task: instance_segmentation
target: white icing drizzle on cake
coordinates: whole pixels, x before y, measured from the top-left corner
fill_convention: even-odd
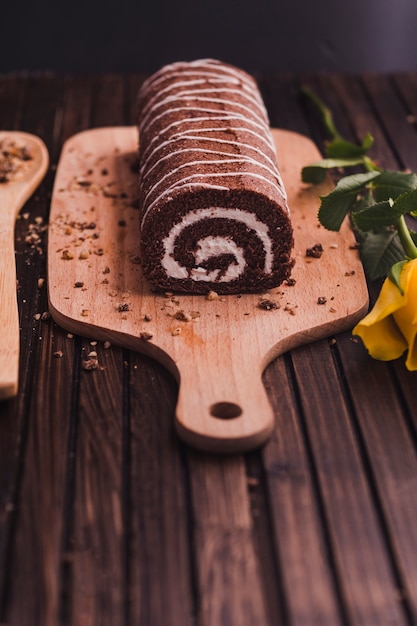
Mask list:
[[[140,137],[145,134],[149,138],[141,155],[141,184],[144,190],[142,200],[142,228],[151,212],[187,190],[208,189],[228,192],[246,181],[246,186],[277,198],[283,210],[289,212],[283,183],[277,165],[275,151],[269,127],[269,119],[255,82],[250,77],[236,69],[208,59],[186,63],[175,63],[164,67],[143,84],[141,94],[151,89],[156,91],[142,107],[139,129]],[[257,234],[265,254],[264,271],[267,275],[273,272],[272,242],[267,225],[249,208],[244,209],[215,206],[192,210],[178,218],[162,242],[164,251],[161,263],[168,276],[181,280],[190,278],[197,281],[228,283],[244,274],[246,266],[245,251],[231,236],[208,234],[199,239],[194,251],[194,264],[192,268],[182,266],[175,258],[176,241],[184,230],[202,220],[221,219],[236,221]],[[225,269],[209,269],[203,265],[210,259],[230,254],[235,260]],[[152,182],[152,175],[162,163],[161,174]],[[159,129],[153,134],[152,130],[156,125]]]

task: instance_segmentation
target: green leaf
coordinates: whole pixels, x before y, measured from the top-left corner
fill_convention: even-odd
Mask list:
[[[365,152],[369,151],[369,150],[374,144],[374,139],[372,135],[368,132],[365,136],[362,142],[362,147]]]
[[[395,213],[399,217],[408,213],[414,213],[417,209],[417,189],[413,189],[412,191],[405,192],[398,196],[394,202]]]
[[[301,175],[303,183],[318,184],[324,181],[326,174],[326,170],[337,168],[341,168],[350,167],[363,164],[363,160],[361,156],[354,158],[344,158],[324,159],[303,167]]]
[[[368,133],[365,137],[361,145],[354,144],[341,138],[335,139],[329,143],[326,148],[326,153],[329,158],[340,158],[344,159],[349,158],[356,158],[365,155],[373,144],[373,137]]]
[[[381,172],[380,177],[374,182],[374,188],[375,198],[377,202],[390,199],[390,198],[395,199],[404,192],[416,189],[417,187],[417,176],[413,173],[408,173],[386,170]]]
[[[323,167],[315,165],[310,165],[312,166],[307,166],[303,168],[301,174],[302,182],[312,184],[314,185],[322,183],[325,179],[327,173],[327,169]]]
[[[384,277],[388,275],[392,266],[398,262],[403,261],[405,257],[404,251],[397,233],[389,229],[376,232],[371,231],[365,234],[360,246],[361,259],[365,270],[370,279],[373,280]]]
[[[379,172],[369,172],[362,174],[356,174],[342,178],[338,183],[333,191],[325,196],[321,196],[321,204],[318,217],[322,225],[329,230],[338,231],[344,219],[348,212],[355,204],[358,193],[364,189],[367,183],[379,176]]]
[[[389,279],[396,285],[402,295],[404,294],[400,281],[400,275],[402,270],[404,266],[408,261],[407,260],[403,260],[396,263],[392,266],[388,275]]]
[[[362,231],[367,231],[384,226],[389,226],[395,223],[400,215],[396,216],[394,205],[388,201],[384,201],[366,207],[356,211],[352,211],[352,220],[356,227]]]

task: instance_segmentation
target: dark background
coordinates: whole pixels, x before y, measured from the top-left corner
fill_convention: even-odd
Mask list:
[[[23,0],[12,4],[3,0],[0,18],[0,72],[35,70],[50,70],[70,72],[118,71],[123,72],[152,71],[167,62],[210,56],[238,65],[249,71],[335,71],[343,72],[417,70],[417,0],[277,0],[148,0],[122,0],[118,2],[41,0]]]

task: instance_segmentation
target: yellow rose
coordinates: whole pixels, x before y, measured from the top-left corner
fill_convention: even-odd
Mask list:
[[[417,346],[416,342],[417,326],[417,259],[413,259],[403,265],[400,276],[400,283],[403,295],[398,288],[388,277],[384,283],[377,301],[368,315],[355,326],[352,333],[361,337],[369,353],[373,358],[386,361],[398,358],[408,349],[408,354],[406,360],[406,367],[410,370],[417,370]]]

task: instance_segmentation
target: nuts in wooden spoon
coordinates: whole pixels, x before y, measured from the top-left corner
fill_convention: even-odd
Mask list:
[[[25,172],[25,164],[33,158],[30,152],[25,144],[19,144],[13,139],[6,136],[0,140],[0,184],[4,184],[17,179]]]

